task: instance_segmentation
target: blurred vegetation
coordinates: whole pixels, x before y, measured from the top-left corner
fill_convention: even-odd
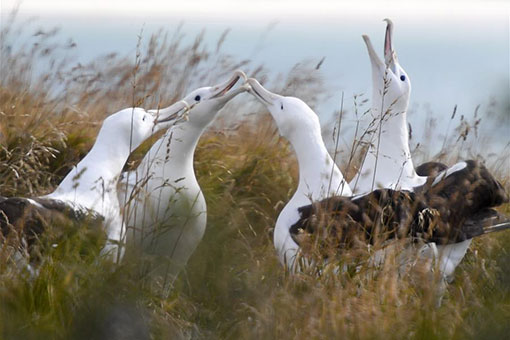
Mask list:
[[[204,238],[169,298],[163,299],[146,285],[129,260],[116,267],[99,256],[102,238],[84,226],[57,243],[42,241],[37,276],[12,266],[6,246],[0,252],[0,339],[90,339],[251,338],[255,339],[324,338],[388,339],[401,338],[425,339],[504,338],[510,329],[510,232],[476,239],[459,268],[440,308],[435,307],[434,280],[419,274],[398,276],[395,261],[389,261],[377,272],[336,274],[326,271],[319,277],[307,272],[290,277],[279,264],[272,243],[272,230],[279,212],[296,188],[297,166],[291,147],[279,136],[270,116],[246,94],[228,105],[214,125],[201,139],[195,157],[196,172],[208,204],[208,225]],[[181,98],[187,91],[225,79],[235,69],[240,68],[266,82],[277,92],[299,96],[313,107],[318,103],[325,89],[320,71],[311,60],[298,64],[287,74],[271,78],[266,69],[247,60],[236,60],[223,52],[221,46],[229,31],[220,37],[216,46],[206,46],[200,34],[192,44],[183,44],[183,31],[156,33],[146,43],[141,33],[135,58],[113,54],[102,56],[85,65],[74,62],[71,56],[75,44],[70,40],[62,45],[58,30],[35,30],[23,43],[16,39],[34,25],[17,22],[14,12],[0,33],[0,194],[6,196],[28,196],[49,193],[76,162],[87,153],[105,116],[122,108],[134,105],[150,108],[163,106]],[[425,160],[437,156],[450,165],[459,157],[479,158],[490,152],[490,146],[476,130],[486,117],[480,112],[473,119],[453,117],[440,155],[427,153],[426,144],[438,136],[429,135],[420,144],[412,139],[418,159]],[[339,163],[349,178],[363,145],[358,140],[363,134],[361,125],[355,144],[339,151]],[[489,158],[488,165],[509,188],[508,158],[503,154]],[[345,101],[346,115],[353,119],[361,119],[368,106],[362,97],[355,97],[353,105]],[[324,132],[325,141],[335,135],[332,123]],[[342,131],[355,127],[342,124]],[[432,114],[428,124],[434,125]]]

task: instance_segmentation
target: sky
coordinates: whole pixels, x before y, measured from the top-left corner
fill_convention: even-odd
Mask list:
[[[374,1],[366,0],[352,1],[318,0],[313,1],[293,0],[252,1],[248,0],[217,0],[213,1],[201,0],[174,1],[164,0],[146,0],[142,1],[124,0],[47,0],[43,1],[37,0],[2,0],[2,10],[9,10],[21,2],[24,11],[45,15],[74,14],[78,15],[91,14],[97,15],[113,14],[117,16],[142,15],[154,15],[167,16],[171,14],[178,16],[187,15],[206,18],[219,17],[239,17],[241,13],[244,17],[257,18],[271,16],[277,17],[281,14],[294,17],[311,17],[321,21],[325,17],[337,18],[339,14],[347,13],[356,15],[378,15],[383,10],[395,13],[410,15],[411,17],[446,16],[454,18],[475,15],[490,19],[495,8],[508,10],[507,1],[492,1],[460,0],[440,1],[436,0],[420,1]]]
[[[193,0],[179,1],[149,0],[140,1],[56,0],[26,0],[21,3],[19,16],[36,16],[40,25],[48,27],[60,26],[62,35],[72,38],[78,44],[77,52],[82,62],[110,52],[134,53],[138,35],[142,27],[147,37],[162,27],[170,32],[183,22],[183,29],[189,40],[205,28],[207,41],[214,44],[225,29],[231,29],[222,50],[243,60],[247,58],[265,65],[275,72],[285,73],[296,63],[306,59],[319,60],[326,58],[321,69],[326,76],[333,97],[320,108],[319,116],[324,116],[338,108],[342,91],[348,100],[355,94],[370,93],[370,66],[361,34],[369,34],[378,53],[382,54],[385,25],[382,20],[389,16],[395,24],[394,45],[402,65],[412,80],[411,108],[418,112],[429,110],[440,116],[450,116],[454,106],[458,104],[458,113],[467,115],[472,114],[478,105],[487,106],[493,97],[509,97],[510,40],[509,35],[510,1],[434,1],[330,1],[324,0],[304,1],[300,0],[260,1]],[[0,0],[2,18],[20,1]],[[420,117],[410,115],[411,124],[420,125]]]

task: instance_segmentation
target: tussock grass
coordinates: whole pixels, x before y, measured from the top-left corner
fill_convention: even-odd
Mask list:
[[[146,284],[133,263],[126,262],[116,267],[98,255],[103,237],[84,227],[55,242],[42,242],[37,277],[13,267],[4,248],[0,252],[0,335],[6,339],[88,339],[114,338],[151,339],[186,338],[286,338],[426,339],[503,338],[510,329],[510,236],[508,232],[477,239],[460,266],[440,308],[435,307],[435,278],[419,270],[398,276],[397,259],[399,243],[382,268],[357,272],[350,268],[340,275],[324,267],[319,277],[312,271],[289,276],[279,264],[272,242],[272,232],[278,213],[294,192],[297,181],[297,164],[291,148],[280,136],[269,115],[250,103],[236,101],[227,106],[216,124],[201,138],[195,157],[196,173],[208,204],[208,223],[205,237],[168,298],[164,300]],[[62,45],[56,42],[57,32],[36,30],[25,44],[13,44],[19,34],[14,16],[2,31],[0,93],[0,193],[6,196],[43,194],[51,191],[69,170],[90,149],[103,117],[131,104],[151,108],[168,104],[182,97],[187,90],[213,83],[240,66],[258,78],[270,80],[264,67],[223,54],[221,46],[228,32],[212,47],[206,47],[200,34],[190,46],[183,43],[182,32],[156,34],[146,43],[140,38],[134,60],[114,54],[103,56],[86,65],[72,63],[72,41]],[[285,75],[272,79],[274,91],[299,96],[313,106],[319,101],[323,80],[313,64],[304,62]],[[449,128],[441,156],[446,163],[454,163],[447,156],[461,157],[491,145],[476,145],[483,138],[473,133],[481,113],[473,122],[463,119],[459,126]],[[363,144],[340,152],[342,170],[349,170],[358,160]],[[506,185],[510,185],[508,170],[502,155],[488,165]],[[361,99],[348,114],[360,118],[366,110]],[[353,263],[354,255],[346,253],[339,260],[346,264]],[[425,160],[431,155],[421,146],[416,153]],[[48,63],[44,72],[36,71],[37,63]],[[368,252],[355,255],[362,261],[370,256]],[[342,129],[357,128],[343,123]],[[240,121],[241,113],[249,113]],[[137,164],[134,156],[130,166]]]

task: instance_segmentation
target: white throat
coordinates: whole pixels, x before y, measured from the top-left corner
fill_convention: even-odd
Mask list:
[[[184,177],[194,176],[193,166],[194,152],[200,138],[205,128],[200,128],[196,127],[189,122],[185,122],[168,130],[163,137],[156,142],[147,153],[136,171],[136,175],[139,180],[148,176],[156,178],[178,179]]]
[[[59,185],[53,193],[46,197],[63,200],[72,204],[76,204],[93,210],[108,218],[108,215],[118,213],[110,210],[118,210],[118,202],[116,196],[117,181],[123,167],[131,152],[129,143],[122,143],[116,135],[109,129],[102,128],[90,152],[73,168]]]
[[[356,194],[362,194],[367,193],[379,188],[405,189],[409,190],[425,183],[426,178],[417,175],[413,163],[409,146],[409,135],[407,121],[407,101],[401,100],[394,105],[384,104],[382,95],[374,92],[373,99],[372,113],[375,118],[375,131],[373,135],[364,160],[362,160],[362,166],[354,178],[350,182],[351,187]],[[381,106],[384,110],[381,115]]]

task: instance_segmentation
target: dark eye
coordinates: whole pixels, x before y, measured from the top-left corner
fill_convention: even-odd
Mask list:
[[[146,116],[143,116],[142,121],[145,121],[146,120]]]
[[[405,81],[406,79],[405,75],[401,75],[400,78],[401,81]]]
[[[200,101],[201,98],[200,95],[197,95],[194,99],[196,100],[194,101],[198,101],[196,102]]]
[[[283,104],[281,104],[281,110],[283,110],[284,106],[283,108]]]

